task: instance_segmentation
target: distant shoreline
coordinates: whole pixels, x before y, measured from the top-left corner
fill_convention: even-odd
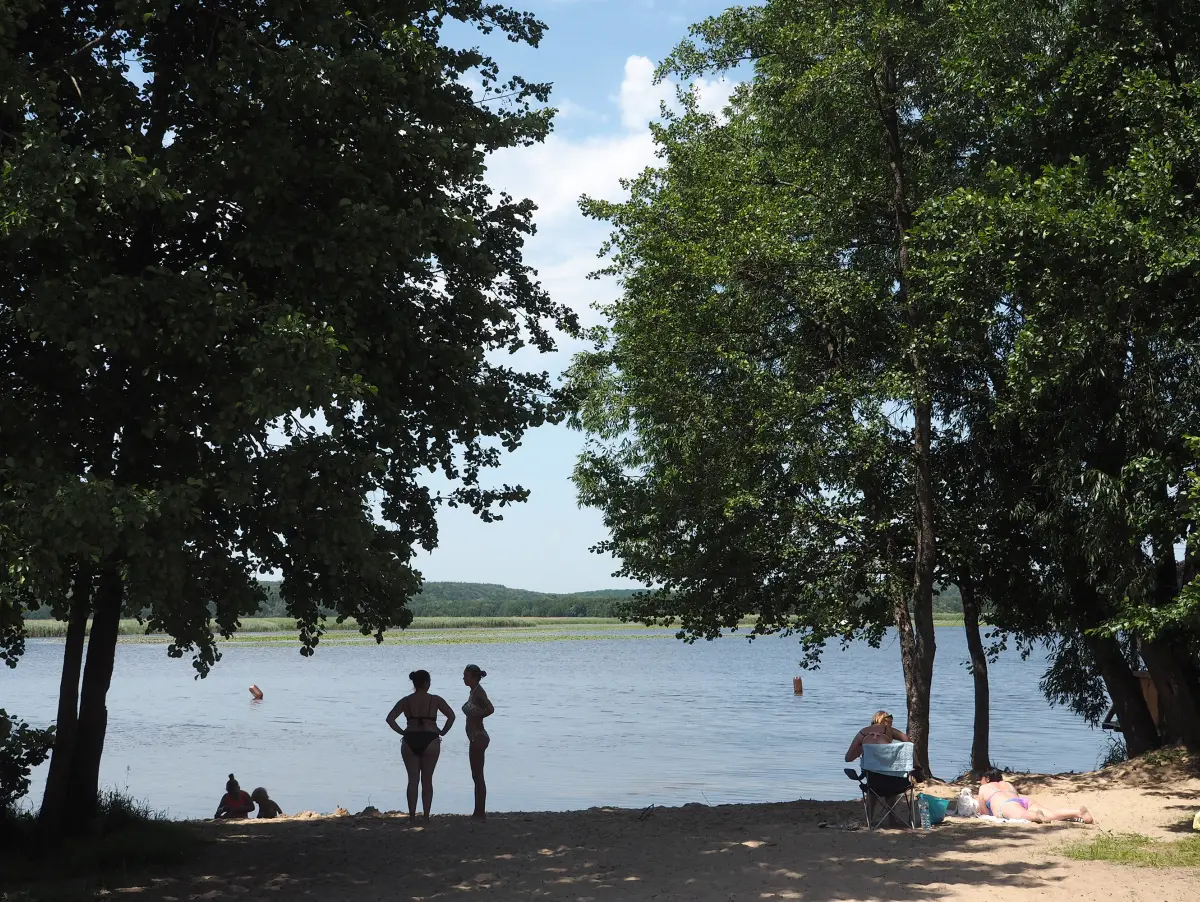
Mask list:
[[[385,643],[448,641],[445,636],[449,630],[454,642],[475,641],[545,641],[613,638],[672,638],[658,631],[674,627],[649,627],[612,618],[590,617],[416,617],[407,629],[391,629],[385,635]],[[271,644],[296,641],[296,623],[293,618],[256,617],[243,619],[237,634],[221,642]],[[322,638],[340,643],[375,643],[373,635],[362,636],[353,620],[338,624],[331,620]],[[133,618],[120,621],[119,636],[125,642],[170,642],[172,637],[164,633],[147,633],[144,626]],[[26,638],[64,640],[67,623],[54,620],[26,620]],[[964,625],[962,616],[943,615],[934,618],[935,626],[952,627]],[[740,625],[744,628],[753,626],[754,620],[746,619]]]

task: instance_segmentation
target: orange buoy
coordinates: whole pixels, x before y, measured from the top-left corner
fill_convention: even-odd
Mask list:
[[[252,685],[248,688],[250,693],[255,700],[262,700],[264,696],[262,691],[256,685]]]
[[[803,695],[803,686],[801,677],[794,677],[793,681],[794,695]]]

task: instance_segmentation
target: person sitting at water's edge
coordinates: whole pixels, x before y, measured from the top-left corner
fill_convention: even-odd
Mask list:
[[[903,742],[910,742],[909,737],[892,726],[893,718],[891,714],[881,709],[873,715],[871,724],[858,732],[851,744],[845,756],[845,761],[851,762],[861,757],[863,744],[877,744],[890,743],[894,741]]]
[[[246,818],[254,809],[254,804],[249,794],[242,790],[238,782],[231,772],[226,785],[226,792],[222,797],[213,818],[221,819],[226,818],[231,819]]]
[[[1094,818],[1086,807],[1053,809],[1037,798],[1021,796],[999,770],[993,768],[983,774],[977,800],[980,813],[1013,820],[1023,820],[1039,823],[1068,820],[1077,820],[1089,824],[1094,823]]]
[[[261,786],[252,791],[250,798],[258,805],[257,818],[276,818],[285,816],[278,804],[269,798],[267,790]]]
[[[879,745],[910,742],[909,737],[892,726],[893,719],[891,714],[884,710],[880,710],[873,715],[871,724],[857,733],[846,753],[845,760],[851,762],[864,756],[864,745]],[[883,795],[884,803],[890,811],[887,821],[889,825],[907,827],[912,825],[903,821],[899,816],[898,809],[901,795],[894,792]],[[911,757],[909,755],[904,766],[907,771],[911,766]],[[868,804],[873,808],[877,794],[871,797]],[[864,761],[864,773],[866,770],[866,762]]]

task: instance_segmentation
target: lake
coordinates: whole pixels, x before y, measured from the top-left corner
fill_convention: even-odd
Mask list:
[[[490,673],[484,683],[498,711],[487,723],[493,742],[488,753],[489,810],[578,810],[594,806],[643,806],[855,798],[858,789],[842,773],[847,744],[879,707],[893,711],[900,729],[906,718],[898,641],[891,636],[879,650],[863,644],[827,651],[821,670],[802,673],[795,639],[730,637],[686,646],[667,631],[593,629],[566,633],[564,641],[497,641],[496,631],[375,646],[324,641],[313,658],[304,659],[291,644],[227,643],[223,659],[206,680],[194,680],[189,659],[170,660],[162,643],[121,643],[108,703],[110,718],[101,782],[126,791],[175,817],[211,817],[231,770],[246,790],[264,784],[286,812],[405,808],[400,739],[383,722],[392,704],[410,690],[408,671],[425,668],[433,675],[433,689],[458,711],[468,692],[461,682],[462,666],[475,662]],[[993,762],[1016,769],[1050,772],[1095,769],[1105,744],[1103,735],[1063,709],[1050,709],[1037,687],[1045,657],[1007,652],[991,669]],[[937,629],[931,756],[935,773],[948,779],[968,768],[973,704],[964,633],[958,626]],[[63,645],[52,640],[31,640],[16,671],[0,668],[0,706],[39,726],[54,719]],[[435,779],[434,812],[470,813],[472,793],[461,714],[444,746]],[[245,688],[255,682],[266,699],[255,703]],[[805,694],[793,696],[792,677],[803,676]],[[40,802],[44,765],[29,797]]]

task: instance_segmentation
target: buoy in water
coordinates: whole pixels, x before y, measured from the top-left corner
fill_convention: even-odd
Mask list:
[[[793,681],[794,695],[803,695],[803,686],[801,677],[794,677]]]
[[[252,685],[248,688],[250,693],[255,700],[262,700],[264,696],[262,691],[256,685]]]

